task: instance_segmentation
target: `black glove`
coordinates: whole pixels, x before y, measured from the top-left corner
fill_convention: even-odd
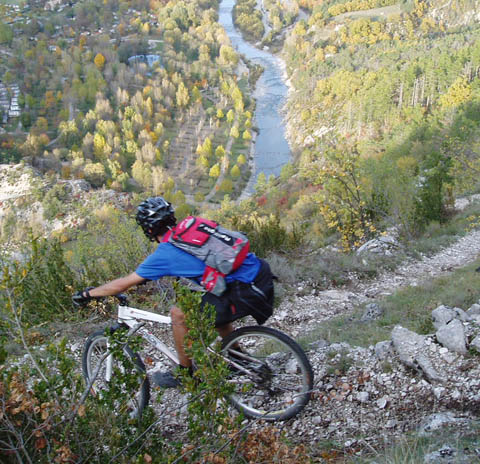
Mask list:
[[[83,306],[87,304],[94,298],[90,296],[89,290],[95,287],[89,287],[86,289],[81,291],[77,291],[72,297],[72,301],[74,305],[78,307]]]

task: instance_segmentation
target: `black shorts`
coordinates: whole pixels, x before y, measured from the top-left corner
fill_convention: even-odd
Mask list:
[[[202,305],[208,303],[214,306],[216,310],[216,316],[215,327],[221,326],[248,315],[254,317],[258,324],[262,324],[273,314],[273,304],[274,296],[273,277],[268,262],[261,260],[261,265],[259,271],[253,282],[247,283],[236,281],[228,284],[227,289],[220,297],[214,295],[208,292],[203,295],[202,300]]]

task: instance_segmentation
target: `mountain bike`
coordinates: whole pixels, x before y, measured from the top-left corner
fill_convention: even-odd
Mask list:
[[[207,349],[224,359],[228,366],[230,374],[227,381],[233,385],[233,392],[228,399],[233,406],[249,418],[259,418],[269,421],[286,420],[295,416],[303,409],[310,399],[313,386],[313,372],[309,360],[300,346],[292,339],[285,334],[275,329],[261,326],[249,326],[236,329],[221,341],[221,347],[219,351],[210,346]],[[108,390],[109,386],[121,368],[110,350],[110,335],[121,328],[128,329],[143,339],[155,350],[167,358],[175,365],[179,364],[177,355],[171,350],[146,327],[146,322],[171,325],[170,317],[128,306],[126,295],[117,295],[118,303],[117,323],[103,330],[97,331],[88,337],[83,350],[82,363],[83,373],[92,395],[100,395]],[[129,412],[132,417],[140,418],[150,399],[150,381],[142,358],[129,347],[128,342],[124,345],[123,352],[130,360],[138,374],[137,383],[134,387],[135,393],[129,401]]]

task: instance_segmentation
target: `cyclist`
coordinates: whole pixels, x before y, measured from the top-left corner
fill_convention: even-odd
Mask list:
[[[148,238],[158,243],[156,250],[143,261],[134,272],[127,276],[119,278],[98,287],[77,292],[73,297],[74,304],[85,304],[92,298],[118,294],[135,285],[167,276],[185,277],[199,283],[206,265],[199,259],[167,242],[162,242],[163,236],[177,225],[173,206],[162,197],[150,197],[137,207],[136,220]],[[215,307],[216,315],[215,327],[223,338],[233,331],[232,321],[251,314],[262,325],[272,313],[274,293],[273,286],[273,276],[267,262],[259,258],[254,253],[249,253],[238,269],[226,276],[227,289],[220,297],[206,291],[202,297],[202,306],[208,303]],[[183,311],[175,305],[171,310],[173,336],[180,363],[180,368],[188,370],[191,374],[191,361],[185,353],[184,340],[188,330]],[[163,388],[175,388],[179,383],[175,371],[154,373],[154,382]]]

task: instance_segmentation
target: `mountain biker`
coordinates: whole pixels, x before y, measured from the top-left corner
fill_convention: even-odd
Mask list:
[[[162,197],[150,197],[137,207],[136,220],[148,238],[158,243],[156,250],[143,261],[133,273],[97,287],[77,292],[72,298],[75,304],[85,304],[92,298],[118,294],[133,286],[166,276],[185,277],[199,283],[205,268],[205,263],[196,257],[162,240],[165,234],[177,226],[173,206]],[[202,297],[202,306],[208,303],[214,306],[216,313],[215,327],[223,338],[233,331],[232,321],[251,314],[262,325],[272,313],[273,300],[274,294],[272,276],[268,263],[249,252],[240,267],[226,277],[227,289],[220,297],[206,291]],[[183,312],[179,307],[175,306],[170,309],[174,342],[178,355],[181,369],[186,369],[191,373],[191,360],[185,353],[184,340],[188,330]],[[175,371],[153,373],[155,383],[164,388],[177,387],[179,382]]]

